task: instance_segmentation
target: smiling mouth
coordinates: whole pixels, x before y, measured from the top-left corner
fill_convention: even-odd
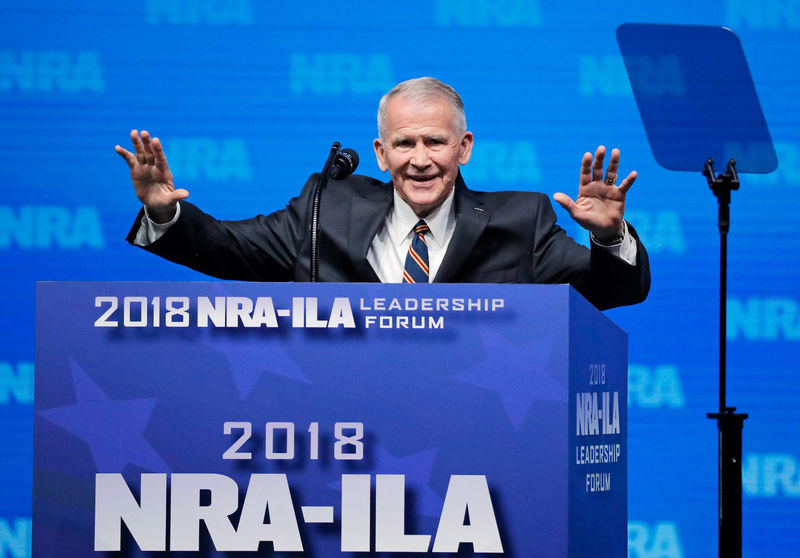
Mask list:
[[[420,183],[421,184],[430,182],[434,180],[439,175],[431,175],[429,176],[408,176],[408,179],[416,183]]]

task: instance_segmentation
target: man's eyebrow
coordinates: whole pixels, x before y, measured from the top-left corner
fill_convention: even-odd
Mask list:
[[[422,137],[423,141],[428,142],[442,142],[446,143],[448,140],[448,136],[441,134],[432,134],[428,135],[423,135]],[[399,136],[391,139],[391,145],[394,147],[399,146],[413,140],[407,136]]]

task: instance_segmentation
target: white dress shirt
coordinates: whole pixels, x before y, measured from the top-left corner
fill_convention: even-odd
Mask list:
[[[384,225],[375,236],[367,253],[367,260],[383,283],[402,283],[403,271],[407,255],[414,235],[413,230],[420,219],[395,190],[393,207],[387,216]],[[429,281],[433,281],[441,264],[455,229],[455,210],[453,204],[453,190],[444,202],[424,219],[430,230],[424,237],[427,242],[429,265]]]

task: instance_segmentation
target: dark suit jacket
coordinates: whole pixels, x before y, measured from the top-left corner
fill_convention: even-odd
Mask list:
[[[548,197],[544,194],[524,192],[480,192],[469,190],[459,175],[455,188],[456,229],[434,282],[457,283],[569,283],[600,309],[640,302],[646,298],[650,284],[649,264],[646,251],[631,226],[629,231],[638,239],[637,265],[632,266],[598,248],[589,249],[576,243],[555,223],[556,218]],[[219,278],[253,281],[308,281],[310,277],[310,208],[316,174],[311,176],[300,194],[284,210],[242,221],[218,221],[187,202],[181,202],[181,217],[164,235],[145,249],[172,261]],[[367,251],[393,204],[392,185],[368,177],[355,175],[343,180],[331,180],[322,194],[320,208],[320,247],[319,280],[329,282],[375,282],[379,280],[366,258]],[[127,238],[132,243],[140,224],[141,212]]]

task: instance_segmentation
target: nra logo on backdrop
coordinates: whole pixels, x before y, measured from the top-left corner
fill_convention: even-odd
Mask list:
[[[0,92],[16,90],[23,92],[102,92],[106,89],[98,53],[90,51],[77,52],[42,50],[44,51],[25,51],[17,52],[6,50],[0,50]]]
[[[244,139],[239,138],[217,139],[198,137],[174,137],[164,142],[164,149],[167,155],[171,171],[178,181],[204,179],[210,181],[250,181],[253,175],[248,148]]]
[[[646,247],[648,252],[652,254],[664,253],[683,254],[687,253],[687,243],[680,217],[679,211],[670,210],[646,211],[633,209],[626,212],[626,218],[635,228]]]
[[[517,141],[481,140],[473,150],[469,164],[463,168],[463,172],[469,183],[492,185],[514,185],[538,183],[541,179],[541,170],[536,147],[533,142],[524,140]]]
[[[632,209],[625,212],[626,221],[632,224],[645,246],[650,255],[663,254],[683,255],[687,253],[688,249],[687,241],[679,212],[672,210],[659,210],[653,211]],[[584,229],[565,220],[563,225],[568,228],[570,235],[578,242],[588,246],[590,242],[589,233]]]
[[[250,0],[147,0],[146,5],[146,21],[151,24],[196,25],[252,25],[253,21]]]
[[[385,93],[395,85],[394,71],[388,55],[380,54],[331,53],[292,53],[289,60],[289,88],[294,95],[308,93],[322,95],[351,93],[356,94]]]
[[[800,305],[797,300],[786,297],[753,297],[746,299],[729,296],[727,312],[727,338],[731,340],[764,341],[796,341],[800,340]]]
[[[734,28],[748,27],[754,29],[780,29],[784,28],[795,29],[800,28],[800,0],[767,0],[763,1],[743,0],[728,0],[725,4],[725,24]]]
[[[685,407],[685,398],[678,368],[673,365],[648,366],[630,364],[628,371],[628,406],[652,409],[665,407],[678,409]]]
[[[104,237],[97,208],[86,206],[80,206],[75,208],[52,206],[24,206],[18,207],[0,206],[0,250],[15,247],[23,249],[48,249],[52,248],[73,249],[89,248],[94,249],[102,249],[105,245]]]
[[[502,28],[517,27],[538,27],[542,25],[542,17],[539,3],[535,0],[435,0],[435,20],[438,26],[463,27],[498,27]]]

